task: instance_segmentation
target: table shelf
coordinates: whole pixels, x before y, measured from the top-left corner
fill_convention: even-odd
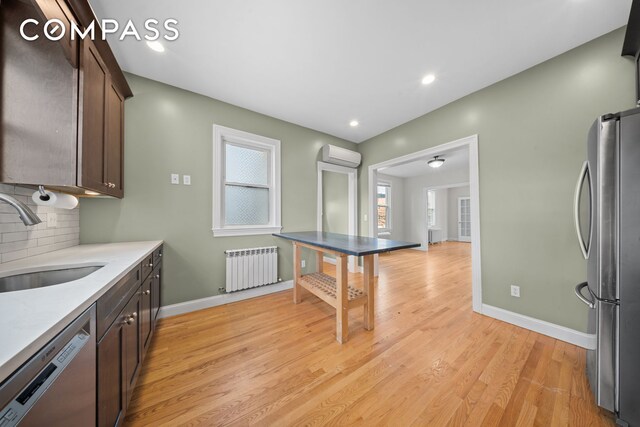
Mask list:
[[[337,287],[335,278],[323,273],[313,273],[304,275],[299,278],[299,284],[307,290],[332,306],[337,308]],[[360,306],[366,303],[366,294],[360,289],[348,286],[348,298],[349,308]]]

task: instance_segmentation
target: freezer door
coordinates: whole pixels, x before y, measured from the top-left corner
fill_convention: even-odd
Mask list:
[[[587,374],[597,405],[613,412],[617,411],[617,395],[616,391],[617,381],[617,333],[618,305],[597,301],[596,308],[589,311],[589,325],[597,329],[597,350],[587,350]]]

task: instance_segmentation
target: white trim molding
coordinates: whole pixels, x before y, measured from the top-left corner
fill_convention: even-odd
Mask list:
[[[544,335],[563,341],[591,350],[596,349],[596,336],[531,317],[486,304],[482,304],[482,314]]]
[[[262,136],[214,124],[213,129],[213,188],[212,229],[214,237],[225,236],[240,236],[264,234],[269,234],[281,231],[281,166],[280,141],[275,139]],[[225,148],[227,144],[266,152],[268,157],[268,184],[259,186],[269,190],[269,224],[243,225],[226,225],[224,216],[225,208],[225,199],[224,194],[226,185],[245,185],[226,182]]]
[[[471,244],[472,260],[472,302],[473,310],[482,313],[481,237],[480,232],[479,173],[478,140],[478,135],[472,135],[467,137],[412,153],[372,165],[368,167],[368,232],[368,236],[375,237],[376,215],[377,202],[375,196],[378,170],[382,168],[402,165],[423,158],[433,157],[435,155],[440,155],[445,151],[468,146],[469,154],[469,180],[471,203],[471,228],[472,240]],[[374,274],[378,276],[378,256],[374,255]]]
[[[277,284],[267,285],[251,289],[229,293],[220,294],[205,298],[169,305],[161,307],[158,316],[160,318],[165,318],[187,313],[253,298],[287,290],[293,288],[293,281],[289,280]]]

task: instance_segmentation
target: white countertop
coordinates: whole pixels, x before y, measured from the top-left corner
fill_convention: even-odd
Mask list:
[[[104,267],[81,279],[71,282],[42,288],[0,293],[0,382],[2,382],[72,321],[137,265],[163,243],[162,241],[81,245],[0,265],[0,277],[56,267],[66,268],[93,265],[104,265]]]

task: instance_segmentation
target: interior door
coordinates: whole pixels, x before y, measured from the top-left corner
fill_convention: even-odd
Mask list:
[[[462,197],[458,199],[458,240],[464,242],[471,242],[471,226],[470,197]]]

